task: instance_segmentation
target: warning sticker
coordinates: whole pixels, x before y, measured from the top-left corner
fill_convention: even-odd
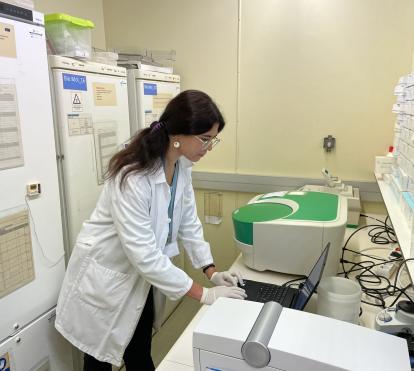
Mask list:
[[[81,92],[71,92],[71,98],[72,108],[72,112],[83,112],[83,97]]]

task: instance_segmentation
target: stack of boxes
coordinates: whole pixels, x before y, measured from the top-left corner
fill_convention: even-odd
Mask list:
[[[393,107],[393,112],[397,114],[394,131],[394,149],[391,156],[381,156],[388,158],[391,163],[390,171],[377,172],[382,173],[384,181],[389,184],[399,204],[412,237],[410,242],[411,248],[410,255],[413,256],[414,252],[414,73],[400,78],[398,83],[394,90],[397,100]],[[386,166],[382,170],[388,170]]]

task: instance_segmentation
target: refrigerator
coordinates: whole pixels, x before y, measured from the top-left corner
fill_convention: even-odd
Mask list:
[[[128,69],[128,89],[129,109],[131,124],[131,135],[133,135],[139,130],[148,127],[153,121],[157,121],[168,103],[171,99],[180,93],[180,76],[161,72],[138,69]]]
[[[105,175],[110,158],[129,141],[130,133],[127,80],[126,69],[121,67],[77,60],[61,56],[49,56],[49,62],[51,74],[56,135],[57,139],[57,154],[62,200],[65,240],[67,251],[72,250],[83,222],[89,218],[95,207],[103,186]]]
[[[43,15],[37,12],[0,2],[0,226],[0,369],[17,371],[59,370],[66,371],[72,370],[71,347],[53,328],[54,311],[65,270],[65,260],[56,156]]]
[[[128,70],[128,96],[131,132],[131,137],[138,131],[149,126],[153,121],[157,121],[160,117],[166,106],[171,99],[180,93],[180,76],[173,74],[150,70],[152,66],[157,70],[157,66],[144,65],[146,69],[134,68]],[[167,299],[163,317],[160,323],[164,323],[176,308],[182,300],[174,301]],[[184,270],[184,255],[180,247],[180,254],[173,259],[173,263],[180,268]]]

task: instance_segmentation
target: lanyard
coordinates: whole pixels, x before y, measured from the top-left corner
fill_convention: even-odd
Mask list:
[[[172,237],[173,218],[174,204],[177,185],[177,183],[179,168],[176,163],[174,170],[174,172],[171,186],[170,187],[170,194],[171,196],[169,205],[168,210],[168,218],[170,219],[168,236],[167,243],[171,243]]]

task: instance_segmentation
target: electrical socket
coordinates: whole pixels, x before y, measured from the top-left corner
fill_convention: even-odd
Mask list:
[[[33,183],[28,183],[26,187],[26,193],[28,197],[34,197],[40,195],[41,191],[41,186],[39,182],[31,182]]]
[[[392,275],[396,270],[398,266],[399,261],[398,259],[402,256],[400,251],[396,249],[392,251],[388,254],[387,261],[386,261],[382,264],[375,267],[374,267],[373,271],[378,275],[388,278],[390,278]]]
[[[398,264],[396,261],[387,261],[389,262],[384,262],[384,263],[375,267],[374,272],[378,275],[386,278],[390,278],[397,268]]]

